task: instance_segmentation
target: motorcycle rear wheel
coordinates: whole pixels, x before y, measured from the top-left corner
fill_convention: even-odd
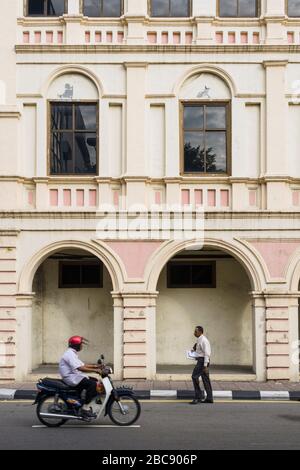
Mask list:
[[[54,398],[53,396],[44,396],[39,402],[37,406],[36,412],[39,420],[42,424],[48,427],[59,427],[66,423],[69,419],[51,418],[43,417],[42,418],[41,413],[49,413],[49,409],[50,407],[55,405]],[[68,408],[68,406],[65,400],[59,397],[58,401],[58,405],[66,412]]]

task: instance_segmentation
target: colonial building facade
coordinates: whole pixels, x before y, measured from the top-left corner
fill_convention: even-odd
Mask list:
[[[69,336],[80,333],[92,342],[82,357],[93,361],[102,351],[113,364],[116,379],[184,378],[192,368],[184,353],[193,345],[193,327],[202,324],[213,346],[212,370],[216,377],[233,376],[240,379],[299,381],[299,376],[300,182],[300,0],[1,0],[0,142],[0,381],[25,380],[38,366],[57,363]]]

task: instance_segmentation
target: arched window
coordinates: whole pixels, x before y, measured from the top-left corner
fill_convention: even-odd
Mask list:
[[[258,0],[219,0],[218,12],[218,16],[223,17],[257,17],[259,14],[259,4]]]
[[[83,0],[83,15],[91,17],[120,17],[123,13],[123,0]]]
[[[27,16],[60,16],[67,12],[67,0],[27,0]]]
[[[288,16],[293,17],[300,17],[300,0],[288,0],[288,13],[287,11]]]
[[[155,17],[191,17],[191,0],[151,0],[150,7],[151,11],[150,12],[150,16]]]

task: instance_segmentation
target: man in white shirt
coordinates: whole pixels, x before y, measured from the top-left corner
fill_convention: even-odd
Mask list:
[[[69,347],[65,352],[62,357],[59,364],[59,371],[62,378],[65,383],[78,391],[79,395],[84,389],[86,393],[85,403],[82,408],[82,414],[85,417],[94,417],[88,405],[97,394],[96,388],[97,384],[97,379],[88,376],[84,373],[100,373],[102,368],[98,365],[93,365],[85,364],[78,358],[78,352],[82,350],[83,344],[87,344],[87,340],[80,336],[72,336],[68,342]]]
[[[204,330],[202,326],[197,326],[194,331],[194,335],[197,339],[197,343],[195,344],[194,349],[197,355],[197,364],[194,369],[192,376],[193,383],[195,391],[195,397],[191,404],[194,405],[200,403],[213,403],[213,395],[212,388],[209,376],[209,369],[211,352],[211,348],[209,340],[203,335]],[[202,396],[199,380],[201,376],[203,383],[207,396],[205,400],[201,402],[201,394]]]

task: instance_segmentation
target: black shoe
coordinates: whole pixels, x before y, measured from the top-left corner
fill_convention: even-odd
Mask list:
[[[192,405],[196,405],[201,403],[201,400],[199,399],[194,399],[193,401],[188,404]]]
[[[82,408],[80,414],[82,418],[87,419],[93,419],[97,418],[97,415],[94,413],[93,413],[91,409],[87,410],[83,409]]]
[[[213,399],[206,399],[201,402],[202,403],[208,403],[213,404],[214,403]]]

